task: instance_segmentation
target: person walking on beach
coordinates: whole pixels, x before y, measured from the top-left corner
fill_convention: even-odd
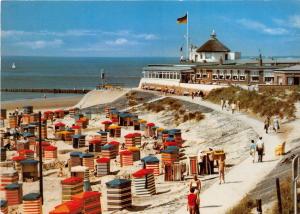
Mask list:
[[[270,117],[269,116],[265,119],[264,124],[264,128],[266,132],[267,135],[268,133],[268,132],[270,124]]]
[[[231,107],[232,113],[233,115],[236,109],[236,105],[235,102],[232,102]]]
[[[228,112],[230,107],[229,101],[227,98],[225,102],[225,107]]]
[[[240,101],[238,99],[236,103],[237,110],[239,113],[240,109]]]
[[[221,109],[223,110],[225,106],[225,103],[223,98],[221,98]]]
[[[264,151],[265,147],[264,149],[264,142],[262,141],[262,137],[259,137],[259,139],[256,144],[256,148],[258,155],[258,162],[262,162],[263,161],[262,158],[263,160]]]
[[[190,193],[187,197],[187,209],[189,212],[189,214],[196,214],[197,197],[198,196],[194,193],[195,191],[195,189],[193,188],[190,189]]]
[[[255,160],[256,146],[255,142],[253,141],[255,140],[251,140],[250,151],[250,155],[252,156],[253,162],[254,164]]]
[[[225,183],[225,162],[224,158],[220,157],[218,162],[219,166],[219,184],[223,183],[221,182]]]
[[[275,116],[273,120],[273,130],[277,133],[280,127],[279,126],[279,121],[278,116]]]

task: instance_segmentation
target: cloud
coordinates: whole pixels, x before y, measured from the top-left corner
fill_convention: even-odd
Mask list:
[[[110,31],[93,30],[83,29],[69,29],[71,30],[61,31],[62,32],[44,30],[38,31],[29,31],[9,30],[6,31],[4,30],[1,31],[2,37],[14,37],[35,36],[46,36],[65,37],[69,37],[73,36],[73,37],[94,36],[106,36],[135,38],[145,40],[154,40],[158,39],[158,36],[154,34],[148,33],[136,33],[128,30]]]
[[[137,41],[129,41],[128,39],[124,38],[116,38],[118,39],[106,41],[105,44],[114,46],[118,46],[131,45],[135,45],[140,43]]]
[[[288,30],[284,28],[278,27],[275,28],[269,27],[264,24],[260,22],[248,19],[238,19],[237,22],[238,23],[245,27],[249,29],[255,30],[266,34],[273,35],[283,35],[288,33]]]
[[[295,28],[300,28],[300,15],[292,15],[294,16],[290,16],[289,19],[290,26],[294,27]]]
[[[157,35],[151,34],[139,34],[135,35],[136,38],[140,38],[146,40],[155,40],[159,39]]]
[[[52,48],[56,48],[61,46],[63,43],[63,41],[59,39],[54,39],[56,40],[42,40],[30,41],[26,41],[15,43],[15,45],[33,49],[40,49],[48,47]]]

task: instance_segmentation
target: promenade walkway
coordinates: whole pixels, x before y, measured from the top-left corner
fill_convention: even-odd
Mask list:
[[[198,104],[232,116],[250,126],[262,137],[265,144],[265,155],[263,159],[263,163],[253,163],[251,156],[239,164],[233,167],[225,176],[226,183],[220,185],[218,180],[210,187],[208,189],[201,193],[200,200],[200,214],[221,214],[236,204],[266,176],[276,165],[280,161],[280,157],[275,157],[274,151],[276,146],[281,142],[277,135],[265,134],[263,127],[263,122],[253,118],[244,113],[239,113],[231,114],[231,112],[224,110],[222,111],[219,105],[213,104],[202,100],[198,97],[192,100],[192,97],[175,96],[175,98]],[[186,198],[182,198],[179,203],[183,205],[176,213],[181,214],[188,213],[186,209]],[[230,153],[230,150],[225,152]]]

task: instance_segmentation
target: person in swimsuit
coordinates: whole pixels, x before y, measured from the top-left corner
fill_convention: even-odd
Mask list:
[[[193,188],[190,189],[190,193],[187,197],[188,201],[187,202],[187,209],[189,212],[189,214],[196,214],[197,199],[197,195],[194,193],[195,189]]]
[[[224,159],[220,157],[219,162],[219,184],[223,183],[221,182],[225,183],[225,161]]]
[[[195,194],[197,195],[197,202],[195,208],[195,214],[199,214],[200,213],[199,211],[200,195],[201,187],[201,183],[200,179],[198,179],[197,175],[195,175],[193,180],[191,180],[190,184],[189,188],[190,186],[190,189],[194,189]]]

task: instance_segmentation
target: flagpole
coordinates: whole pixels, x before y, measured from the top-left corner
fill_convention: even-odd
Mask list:
[[[189,19],[188,10],[186,14],[187,14],[187,26],[186,39],[186,43],[187,47],[185,48],[187,48],[186,53],[187,56],[186,57],[187,62],[189,59]]]

